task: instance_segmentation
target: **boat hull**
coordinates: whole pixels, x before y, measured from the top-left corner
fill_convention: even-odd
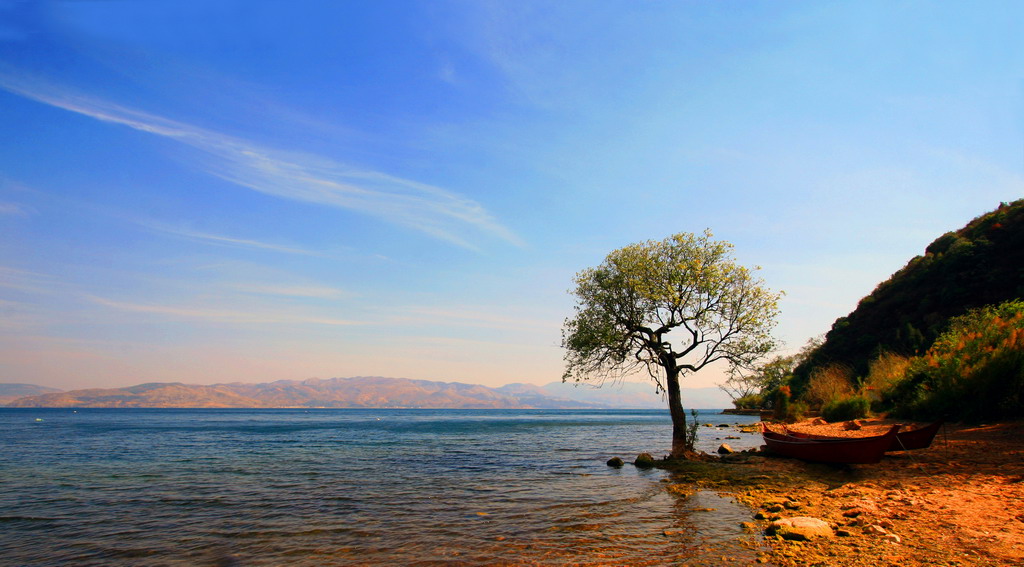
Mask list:
[[[807,461],[840,464],[870,464],[879,462],[895,440],[900,426],[895,425],[884,435],[871,437],[815,439],[771,432],[762,423],[762,433],[768,449],[774,453]]]
[[[912,430],[903,430],[899,431],[887,450],[889,452],[923,449],[930,446],[938,430],[942,427],[943,421],[940,420],[926,426]],[[793,437],[804,439],[819,440],[840,440],[845,438],[830,436],[810,434],[799,432],[789,431],[787,428],[787,435]]]
[[[893,451],[924,449],[930,446],[936,434],[943,424],[943,421],[938,421],[918,429],[907,431],[902,431],[898,433],[895,440],[888,450]]]

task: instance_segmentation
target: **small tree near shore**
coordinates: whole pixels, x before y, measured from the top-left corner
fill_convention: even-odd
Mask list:
[[[686,416],[681,399],[680,378],[721,360],[733,367],[751,368],[755,361],[772,351],[775,345],[770,333],[777,315],[779,294],[767,289],[763,282],[733,260],[731,243],[713,240],[710,230],[700,235],[680,233],[664,239],[631,245],[611,252],[600,266],[581,271],[575,278],[576,314],[564,322],[562,344],[567,365],[562,381],[616,380],[639,370],[646,370],[659,391],[665,391],[673,424],[672,456],[679,459],[692,453],[692,441],[688,443]]]
[[[770,397],[776,390],[787,382],[800,355],[782,356],[778,355],[767,362],[756,367],[752,372],[744,368],[736,367],[730,368],[729,377],[718,387],[730,396],[735,406],[739,409],[760,409],[771,405]]]

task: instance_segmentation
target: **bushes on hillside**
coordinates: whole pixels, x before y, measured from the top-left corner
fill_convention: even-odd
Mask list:
[[[844,421],[863,418],[869,416],[870,402],[866,397],[860,396],[852,396],[839,399],[834,399],[823,406],[821,412],[822,418],[829,422]]]
[[[951,320],[948,330],[940,336],[923,356],[912,359],[904,379],[891,387],[886,396],[895,414],[918,419],[946,418],[973,421],[1020,418],[1024,416],[1024,300],[1016,300],[975,310]]]

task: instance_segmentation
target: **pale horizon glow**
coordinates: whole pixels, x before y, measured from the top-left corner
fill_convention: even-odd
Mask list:
[[[623,245],[709,228],[772,288],[785,291],[776,335],[783,353],[797,350],[943,233],[1024,194],[1024,37],[1018,30],[1024,7],[1015,2],[703,3],[409,1],[376,3],[20,2],[0,0],[0,133],[7,142],[0,155],[0,381],[68,389],[118,387],[156,381],[203,384],[372,375],[481,384],[548,383],[562,378],[561,324],[573,312],[572,277]],[[685,378],[684,387],[713,387],[724,375],[718,368]]]

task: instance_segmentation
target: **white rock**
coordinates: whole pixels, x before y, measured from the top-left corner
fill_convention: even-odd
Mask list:
[[[810,517],[792,517],[790,518],[783,518],[772,522],[766,530],[769,535],[777,535],[785,539],[792,540],[811,540],[820,537],[833,537],[834,533],[829,524],[822,520]]]

